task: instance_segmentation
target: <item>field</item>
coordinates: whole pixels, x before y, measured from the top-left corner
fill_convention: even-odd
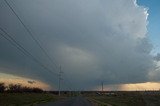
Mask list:
[[[159,91],[157,92],[117,92],[107,93],[95,94],[91,93],[93,94],[88,94],[88,96],[86,97],[88,97],[90,101],[95,102],[100,105],[103,106],[160,106],[160,93]]]
[[[123,92],[118,91],[116,92],[105,92],[93,91],[75,92],[68,92],[66,91],[61,94],[64,96],[59,97],[57,94],[57,92],[53,92],[47,93],[48,92],[38,93],[11,93],[3,92],[5,93],[0,93],[0,106],[34,106],[39,103],[53,101],[53,102],[58,100],[60,99],[64,99],[68,97],[77,96],[82,96],[86,98],[90,101],[95,104],[98,104],[95,106],[160,106],[160,91],[141,91]]]
[[[55,95],[47,93],[0,93],[0,106],[34,106],[34,105],[42,102],[55,101],[59,99],[61,99],[61,98]]]

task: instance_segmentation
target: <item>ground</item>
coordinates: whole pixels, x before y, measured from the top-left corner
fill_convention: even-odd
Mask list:
[[[61,99],[57,96],[52,94],[44,93],[0,93],[0,106],[17,106],[30,105],[39,104],[37,103],[46,102],[53,101],[53,102],[59,99]]]
[[[68,106],[66,105],[73,106],[116,106],[160,106],[160,91],[145,91],[141,92],[137,91],[131,92],[99,92],[95,91],[95,92],[90,91],[88,92],[80,92],[82,93],[76,92],[72,93],[68,92],[69,93],[66,92],[62,95],[60,97],[53,92],[51,93],[6,93],[0,93],[0,106]]]

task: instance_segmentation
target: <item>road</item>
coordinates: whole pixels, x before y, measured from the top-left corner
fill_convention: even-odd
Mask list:
[[[71,98],[59,101],[55,102],[51,102],[43,104],[37,105],[38,106],[93,106],[89,101],[82,97],[74,97],[72,98]]]

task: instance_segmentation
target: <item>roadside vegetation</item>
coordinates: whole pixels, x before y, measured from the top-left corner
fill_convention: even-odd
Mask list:
[[[100,93],[96,94],[98,93],[86,94],[86,95],[90,101],[91,101],[95,103],[99,106],[160,106],[160,91],[137,91],[129,92],[125,91],[127,92],[112,92],[104,93]]]
[[[63,98],[64,97],[59,97],[58,95],[47,92],[42,90],[43,89],[37,88],[32,88],[23,86],[19,84],[11,84],[7,86],[6,87],[4,83],[0,83],[0,106],[33,106],[39,103],[53,101],[55,101]]]
[[[39,103],[45,102],[54,101],[58,100],[59,97],[55,95],[51,94],[43,93],[0,93],[0,106],[33,106]]]
[[[0,93],[8,92],[11,93],[17,93],[30,92],[39,93],[43,92],[43,90],[39,88],[35,87],[34,88],[23,86],[20,84],[9,84],[7,87],[4,83],[0,83]]]
[[[40,103],[54,101],[52,102],[59,100],[59,99],[63,99],[68,97],[81,96],[85,97],[96,106],[160,106],[160,91],[109,91],[105,91],[101,92],[95,91],[84,91],[80,92],[74,91],[62,91],[61,94],[63,96],[58,96],[58,91],[43,91],[42,89],[38,88],[32,88],[23,86],[19,84],[11,84],[7,86],[6,87],[4,83],[0,83],[0,106],[35,106]]]

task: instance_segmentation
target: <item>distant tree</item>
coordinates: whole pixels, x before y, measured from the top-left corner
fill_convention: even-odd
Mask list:
[[[4,92],[6,88],[4,83],[0,83],[0,92]]]
[[[22,90],[20,91],[25,92],[30,92],[39,93],[43,92],[43,90],[39,88],[34,88],[26,87],[27,86],[21,88]]]
[[[32,88],[33,92],[36,93],[42,93],[44,91],[42,89],[38,88]]]
[[[32,88],[28,87],[27,88],[26,86],[22,88],[22,91],[25,92],[32,92]]]
[[[28,92],[41,93],[43,92],[43,90],[39,88],[34,88],[23,86],[20,84],[10,84],[8,87],[8,92],[13,92],[11,93],[18,92],[23,93],[24,92]]]
[[[22,88],[21,84],[11,84],[8,86],[8,90],[11,92],[22,92]]]

